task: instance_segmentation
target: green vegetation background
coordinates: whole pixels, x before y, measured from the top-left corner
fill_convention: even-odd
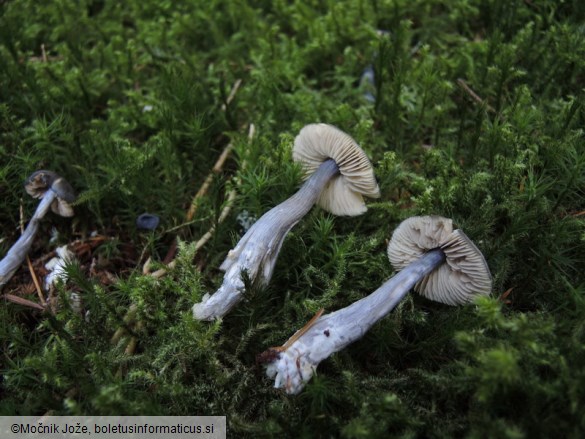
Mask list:
[[[99,267],[118,276],[115,282],[104,282],[83,263],[69,267],[70,282],[59,286],[60,308],[54,315],[3,301],[0,307],[0,414],[116,414],[227,415],[230,436],[415,437],[583,437],[585,430],[585,153],[583,88],[585,84],[585,5],[582,1],[430,0],[330,1],[141,1],[0,0],[0,214],[2,255],[18,237],[20,203],[28,219],[36,206],[23,192],[22,182],[34,169],[51,169],[66,177],[80,194],[73,221],[48,216],[30,257],[35,261],[61,244],[87,237],[93,231],[110,238],[92,251]],[[323,362],[302,394],[290,397],[275,389],[255,361],[256,354],[287,339],[321,307],[331,312],[373,291],[394,272],[385,255],[386,242],[400,221],[417,213],[450,216],[483,250],[494,277],[493,296],[466,307],[452,308],[411,295],[358,343]],[[301,182],[299,168],[291,163],[291,142],[302,126],[315,122],[332,123],[354,136],[371,157],[383,196],[360,218],[337,218],[315,207],[285,240],[272,283],[265,289],[251,288],[245,302],[219,323],[195,322],[189,307],[221,283],[219,264],[243,232],[237,215],[258,216],[293,193]],[[194,220],[184,221],[189,203],[229,140],[235,151],[202,200]],[[181,239],[177,268],[159,281],[141,274],[146,257],[161,262],[176,236]],[[162,216],[161,228],[149,233],[136,231],[135,218],[146,210]],[[375,103],[367,102],[359,77],[370,64],[376,72]],[[134,355],[124,354],[130,336],[109,342],[120,325],[138,339]],[[228,218],[218,225],[227,192],[234,187],[238,197]],[[70,309],[69,291],[81,294],[88,319]],[[215,224],[214,236],[196,255],[193,243]],[[236,81],[242,81],[234,99],[221,111]],[[2,293],[18,294],[22,287],[14,283]],[[131,325],[123,319],[131,305],[135,310]],[[252,122],[257,135],[248,143],[247,130]],[[57,243],[48,240],[53,227],[58,231]],[[19,277],[31,281],[23,267]]]

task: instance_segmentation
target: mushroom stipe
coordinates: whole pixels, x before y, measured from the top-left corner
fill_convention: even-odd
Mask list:
[[[328,211],[337,215],[359,215],[367,210],[362,196],[379,197],[379,189],[373,174],[373,169],[367,156],[350,136],[335,127],[324,124],[312,124],[304,127],[296,138],[293,150],[293,158],[304,165],[307,180],[297,193],[262,216],[241,239],[234,249],[230,251],[220,267],[225,273],[222,285],[213,295],[206,294],[201,301],[193,306],[193,316],[199,320],[211,320],[222,317],[226,314],[242,299],[245,287],[242,277],[243,272],[254,283],[264,286],[269,283],[281,247],[286,235],[316,203]]]
[[[266,371],[268,376],[275,379],[275,388],[284,388],[288,394],[297,394],[311,378],[320,362],[362,337],[373,325],[392,310],[405,296],[411,289],[427,291],[429,298],[449,304],[460,304],[468,302],[478,295],[487,295],[491,290],[491,276],[485,260],[475,245],[459,230],[451,231],[451,220],[439,217],[415,217],[404,221],[395,232],[389,246],[389,250],[404,244],[404,231],[415,230],[409,236],[419,244],[434,246],[425,251],[370,295],[359,300],[347,307],[320,317],[305,331],[299,336],[295,335],[285,343],[286,349],[277,351],[270,349],[261,358],[269,359]],[[436,289],[440,291],[440,296],[432,296]],[[427,281],[435,278],[439,275],[440,281]],[[441,239],[439,245],[435,246],[436,239]],[[447,272],[436,271],[446,267]]]
[[[41,170],[33,173],[25,182],[25,191],[35,198],[41,198],[41,201],[23,233],[16,242],[9,250],[0,262],[0,287],[7,283],[19,267],[23,262],[32,245],[35,236],[38,230],[41,220],[51,208],[56,213],[62,216],[73,216],[73,210],[68,203],[74,201],[76,197],[73,190],[67,181],[52,171]]]
[[[236,247],[228,253],[227,257],[220,267],[225,273],[223,284],[213,296],[205,295],[201,303],[194,305],[193,310],[195,318],[202,320],[211,320],[224,315],[228,312],[241,300],[245,287],[241,275],[243,270],[247,274],[248,278],[257,282],[261,285],[267,285],[272,275],[279,251],[287,234],[308,212],[317,201],[322,189],[340,171],[333,160],[326,160],[295,195],[273,208],[261,217],[248,231],[241,239]]]

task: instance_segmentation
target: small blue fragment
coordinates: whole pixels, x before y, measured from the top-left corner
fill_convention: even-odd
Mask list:
[[[158,226],[160,222],[160,218],[156,215],[147,213],[142,213],[136,220],[136,227],[139,229],[150,230],[154,230]]]
[[[359,87],[362,89],[365,100],[371,103],[375,103],[376,99],[376,84],[375,73],[373,65],[368,65],[363,71],[359,81]]]

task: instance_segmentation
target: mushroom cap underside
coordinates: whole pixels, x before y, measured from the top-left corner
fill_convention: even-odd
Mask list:
[[[380,191],[374,175],[372,164],[367,156],[354,139],[346,133],[331,125],[320,123],[305,125],[295,139],[293,150],[293,160],[301,162],[305,173],[305,179],[315,172],[322,163],[329,159],[334,159],[339,169],[339,174],[331,179],[323,190],[317,203],[324,209],[336,215],[356,216],[364,213],[367,209],[363,197],[380,198]]]
[[[399,270],[414,262],[427,251],[438,248],[442,249],[446,258],[445,262],[419,281],[414,288],[420,294],[432,300],[451,305],[456,305],[469,302],[479,295],[487,295],[491,292],[492,280],[488,265],[480,251],[470,239],[459,229],[453,231],[451,220],[440,216],[411,217],[402,222],[394,232],[388,248],[388,256],[393,266]]]

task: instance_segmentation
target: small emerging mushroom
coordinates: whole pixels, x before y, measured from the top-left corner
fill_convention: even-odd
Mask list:
[[[461,230],[452,231],[452,220],[436,216],[408,218],[395,230],[388,248],[389,257],[393,265],[401,271],[368,296],[355,302],[349,306],[329,314],[319,316],[295,334],[281,347],[271,348],[259,356],[259,360],[268,363],[266,373],[271,378],[275,378],[275,388],[284,388],[288,394],[297,394],[311,378],[320,362],[360,338],[379,320],[392,310],[405,296],[411,288],[430,299],[451,305],[463,304],[471,301],[479,295],[488,295],[491,290],[491,275],[485,259],[479,250]]]
[[[136,228],[144,230],[155,230],[160,223],[160,217],[154,214],[144,213],[137,217],[136,222]]]
[[[311,124],[304,127],[295,139],[293,151],[293,160],[301,162],[304,169],[306,181],[297,193],[262,216],[244,235],[234,249],[230,251],[220,267],[225,273],[222,285],[213,295],[206,294],[201,301],[193,306],[194,318],[201,320],[212,320],[223,316],[242,299],[245,288],[241,275],[244,271],[250,280],[266,286],[270,279],[281,247],[286,235],[311,208],[316,203],[326,210],[336,215],[356,216],[364,213],[367,209],[363,197],[380,197],[380,192],[373,173],[372,166],[368,158],[353,138],[335,127],[325,124]]]
[[[23,233],[17,241],[8,251],[5,256],[0,262],[0,287],[8,282],[14,273],[22,263],[31,247],[35,235],[38,229],[41,220],[50,208],[54,212],[62,216],[67,217],[73,216],[74,212],[69,203],[75,201],[76,197],[72,188],[68,182],[57,174],[51,171],[41,170],[33,173],[25,182],[25,191],[34,198],[40,198],[41,201]]]

